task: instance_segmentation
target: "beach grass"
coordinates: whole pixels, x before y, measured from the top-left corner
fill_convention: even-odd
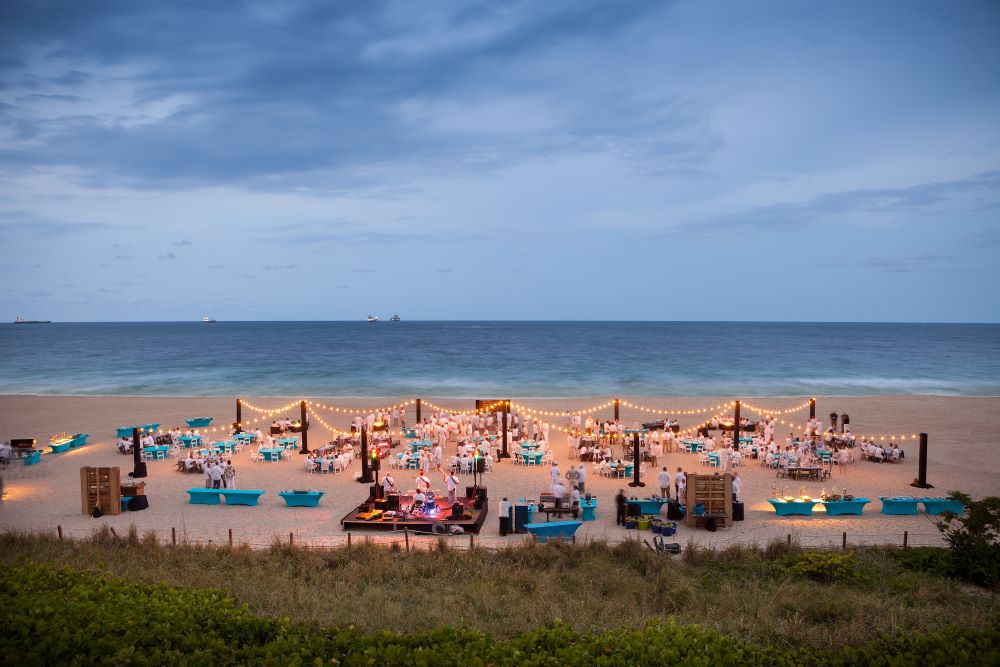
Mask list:
[[[1000,608],[996,594],[936,574],[905,569],[888,551],[876,549],[811,553],[789,543],[710,549],[689,545],[681,557],[656,554],[640,542],[533,545],[491,549],[456,550],[441,543],[428,550],[411,551],[359,543],[350,548],[320,550],[277,544],[259,551],[244,547],[164,546],[133,528],[124,536],[98,530],[90,540],[73,541],[11,533],[0,535],[0,561],[7,565],[37,562],[95,570],[130,580],[222,589],[257,615],[288,618],[315,626],[353,626],[363,631],[411,632],[449,626],[481,630],[503,640],[560,621],[580,633],[642,628],[651,618],[672,617],[681,625],[697,624],[741,641],[779,648],[830,649],[864,645],[887,632],[925,633],[954,622],[970,628],[994,625]]]

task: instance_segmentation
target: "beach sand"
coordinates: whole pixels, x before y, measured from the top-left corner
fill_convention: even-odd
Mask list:
[[[79,473],[80,466],[120,466],[123,479],[132,469],[132,457],[117,453],[115,427],[159,421],[163,428],[185,427],[184,418],[213,415],[217,426],[235,419],[235,398],[0,396],[0,440],[33,436],[46,451],[50,435],[60,432],[91,434],[88,446],[62,454],[47,454],[37,466],[14,463],[3,473],[7,494],[0,506],[0,529],[51,532],[60,525],[67,536],[84,538],[104,524],[123,534],[131,525],[168,543],[174,528],[180,541],[226,543],[231,528],[235,541],[262,548],[293,533],[298,544],[333,545],[347,541],[339,521],[367,496],[367,487],[354,481],[362,467],[358,460],[345,473],[324,475],[305,473],[300,456],[279,463],[249,463],[250,448],[234,456],[238,488],[267,490],[258,507],[188,505],[187,488],[203,486],[203,476],[176,472],[174,460],[149,462],[146,486],[150,509],[95,519],[81,512]],[[860,462],[844,468],[835,467],[833,479],[822,482],[784,481],[752,460],[740,468],[747,519],[714,533],[680,527],[675,540],[684,544],[691,540],[716,546],[784,539],[790,534],[804,545],[839,545],[845,531],[851,543],[901,544],[906,530],[911,545],[941,544],[938,532],[928,516],[882,516],[878,496],[941,495],[959,489],[977,498],[1000,493],[997,439],[1000,432],[1000,398],[896,396],[888,397],[819,397],[816,415],[825,421],[831,411],[850,414],[853,433],[929,434],[928,481],[936,487],[926,491],[909,486],[917,474],[917,442],[905,441],[906,463],[895,465]],[[477,544],[495,545],[527,539],[522,535],[499,538],[495,507],[500,498],[538,497],[549,485],[549,467],[524,467],[502,460],[486,478],[490,513]],[[773,484],[795,494],[802,485],[815,497],[824,486],[872,499],[861,517],[827,517],[819,507],[812,517],[776,517],[768,502]],[[588,465],[587,490],[599,498],[597,521],[583,523],[576,538],[613,541],[653,535],[615,526],[613,498],[619,488],[632,495],[626,480],[599,478]],[[623,399],[651,408],[684,410],[722,403],[722,398],[642,398]],[[326,492],[318,509],[285,507],[277,492],[297,488],[316,488]],[[522,400],[518,402],[539,410],[561,411],[605,403],[608,398]],[[404,398],[316,398],[316,402],[347,407],[373,407],[401,402]],[[707,472],[692,454],[673,453],[660,460],[672,473],[680,466],[687,472]],[[553,429],[551,439],[555,457],[565,472],[568,459],[565,435]],[[802,404],[805,398],[755,398],[750,403],[774,409]],[[321,417],[334,427],[346,429],[352,414],[320,410]],[[330,439],[330,434],[314,420],[308,437],[312,449]],[[626,426],[656,417],[624,406],[620,415]],[[430,398],[429,403],[471,410],[472,399]],[[267,408],[288,404],[289,398],[248,397],[250,402]],[[392,471],[401,489],[413,488],[414,471]],[[651,470],[638,496],[649,496],[659,486]],[[244,419],[258,417],[265,432],[271,420],[244,407]],[[684,429],[710,415],[678,416]],[[799,425],[807,419],[806,409],[783,418]],[[778,425],[776,439],[782,442],[789,429]],[[373,539],[403,539],[369,531]],[[408,424],[416,417],[412,404],[407,411]],[[547,421],[562,426],[562,418],[552,417]],[[298,408],[285,414],[296,418]],[[611,407],[599,414],[610,417]],[[744,408],[744,416],[757,417]]]

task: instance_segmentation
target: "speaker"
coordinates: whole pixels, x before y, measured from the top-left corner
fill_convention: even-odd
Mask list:
[[[475,467],[477,473],[485,473],[485,458],[481,457],[475,459]]]
[[[374,472],[380,470],[380,461],[381,459],[376,456],[370,459],[370,470]]]
[[[461,503],[457,502],[452,505],[451,512],[451,518],[460,518],[464,516],[465,511],[464,507]]]
[[[385,511],[389,510],[389,503],[387,499],[378,499],[374,501],[374,509]]]
[[[130,511],[139,511],[149,508],[147,496],[143,495],[139,496],[135,496],[130,500],[128,501],[127,508]]]
[[[390,493],[387,497],[386,502],[386,506],[388,511],[398,511],[400,506],[400,495],[397,493]]]

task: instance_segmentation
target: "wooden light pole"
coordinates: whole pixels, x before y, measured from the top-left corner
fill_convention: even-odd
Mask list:
[[[235,419],[237,432],[242,432],[242,404],[241,399],[236,399],[236,414]]]
[[[934,488],[933,485],[928,484],[926,479],[927,469],[927,449],[928,435],[925,433],[919,433],[919,449],[918,472],[918,476],[910,486],[920,488]]]
[[[644,487],[645,483],[640,480],[640,435],[638,431],[633,434],[633,481],[629,483],[629,487]]]
[[[307,410],[306,401],[302,399],[300,406],[300,419],[302,427],[301,430],[302,443],[300,451],[303,455],[309,453],[308,444],[308,433]]]
[[[810,420],[814,419],[816,414],[816,398],[811,398],[809,402],[809,416]]]
[[[620,408],[619,399],[613,399],[614,413],[614,420],[617,422],[620,418]]]
[[[130,476],[134,478],[143,478],[147,476],[147,470],[146,463],[142,459],[140,449],[140,428],[133,428],[132,438],[133,442],[133,455],[134,469]]]
[[[502,450],[498,458],[510,458],[510,454],[508,451],[508,425],[510,401],[506,400],[503,404],[502,411]]]
[[[372,472],[369,465],[368,453],[367,424],[363,422],[361,429],[361,448],[362,470],[362,474],[357,481],[361,483],[369,483],[373,482]]]
[[[419,423],[421,420],[421,398],[417,398],[415,401],[416,419],[416,423]]]
[[[734,403],[734,418],[733,443],[739,448],[740,421],[741,419],[741,402],[737,399]]]

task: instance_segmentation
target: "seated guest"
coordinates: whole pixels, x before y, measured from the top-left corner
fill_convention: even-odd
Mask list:
[[[194,465],[194,460],[191,456],[190,451],[183,461],[184,468],[184,472],[191,472]]]

